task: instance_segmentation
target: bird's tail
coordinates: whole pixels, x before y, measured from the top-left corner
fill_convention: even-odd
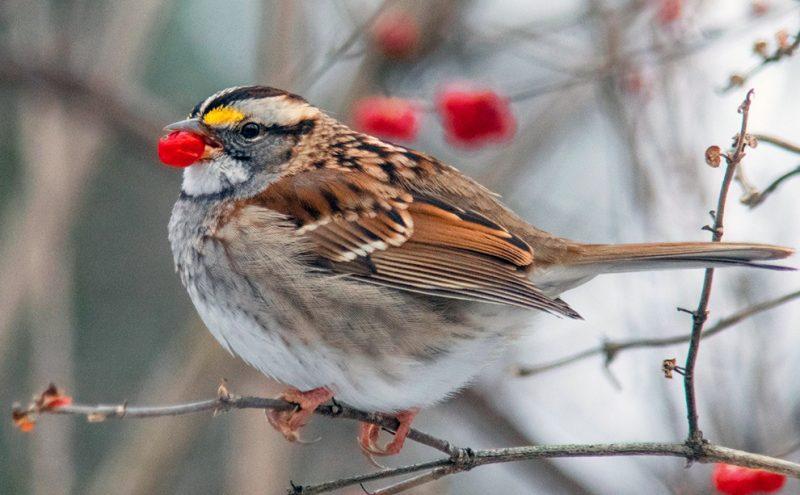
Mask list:
[[[780,270],[792,269],[782,266],[756,263],[758,262],[785,258],[794,253],[793,249],[777,246],[760,244],[740,243],[680,242],[674,243],[628,244],[578,244],[568,264],[594,266],[602,273],[623,272],[666,269],[719,267],[734,265],[741,265]]]
[[[794,270],[790,267],[760,263],[760,262],[785,258],[793,254],[794,250],[789,248],[762,244],[740,243],[679,242],[673,243],[628,244],[571,244],[565,253],[554,263],[533,274],[533,280],[535,284],[551,294],[556,294],[581,284],[599,274],[669,269],[722,267],[729,266],[745,266],[777,270]]]

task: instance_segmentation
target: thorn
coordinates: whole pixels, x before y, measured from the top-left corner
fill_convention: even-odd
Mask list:
[[[332,404],[331,411],[332,416],[337,416],[341,414],[345,408],[335,399],[336,398],[332,396],[330,400]]]
[[[666,379],[673,379],[673,372],[676,368],[677,358],[671,358],[669,359],[664,359],[662,362],[662,371]]]
[[[126,399],[125,401],[116,408],[115,413],[116,416],[121,419],[125,417],[127,410],[128,400]]]
[[[231,395],[227,387],[227,379],[223,377],[220,379],[220,383],[217,390],[217,395],[218,399],[223,400],[223,401],[231,398]]]
[[[739,113],[743,113],[744,111],[748,110],[751,103],[751,100],[754,95],[755,91],[755,90],[751,88],[747,93],[745,99],[739,107],[738,110]]]
[[[304,488],[302,485],[298,485],[293,482],[293,480],[290,480],[289,482],[293,494],[298,495],[302,494],[304,490]]]
[[[90,423],[97,423],[105,421],[108,417],[106,415],[101,413],[94,412],[89,414],[86,417],[86,421]]]
[[[464,471],[471,470],[474,466],[475,454],[472,448],[468,447],[457,449],[455,453],[451,457],[451,462],[460,469]]]
[[[614,374],[610,367],[606,366],[603,369],[603,370],[607,378],[613,387],[618,391],[622,391],[623,388],[621,383],[618,378]]]
[[[609,367],[616,358],[620,349],[618,344],[613,343],[609,341],[605,341],[603,344],[603,352],[605,357],[604,366]]]
[[[701,313],[696,311],[692,313],[692,317],[695,322],[700,321],[700,322],[704,322],[708,319],[709,312],[710,311],[706,310]]]
[[[377,462],[373,456],[373,455],[365,451],[364,450],[364,454],[370,464],[379,469],[384,470],[389,469],[388,467]]]
[[[302,445],[312,445],[317,443],[322,440],[321,436],[308,440],[299,437],[294,440],[294,442],[299,444]]]
[[[686,313],[694,317],[696,313],[695,311],[691,310],[681,307],[676,307],[677,311],[680,312]]]

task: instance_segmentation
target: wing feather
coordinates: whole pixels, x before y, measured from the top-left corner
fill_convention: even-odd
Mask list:
[[[443,289],[453,294],[460,294],[462,298],[507,304],[520,307],[532,308],[573,317],[579,316],[564,303],[547,297],[516,270],[507,265],[487,257],[461,250],[449,250],[434,246],[418,245],[413,239],[401,247],[375,253],[370,258],[374,266],[374,273],[370,276],[382,280],[391,279],[400,284],[430,293],[438,289]]]
[[[297,224],[297,233],[313,240],[317,255],[330,261],[333,269],[359,278],[367,282],[409,291],[442,297],[495,303],[541,310],[574,318],[580,316],[560,299],[550,299],[526,277],[536,255],[529,245],[515,234],[481,213],[457,207],[440,199],[419,194],[413,195],[397,184],[390,184],[364,172],[318,169],[287,176],[272,184],[255,202],[293,218]]]

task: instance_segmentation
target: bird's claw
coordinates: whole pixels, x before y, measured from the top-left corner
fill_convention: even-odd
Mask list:
[[[308,444],[318,442],[319,438],[311,440],[300,439],[299,430],[307,424],[317,407],[321,404],[330,400],[333,394],[328,388],[321,387],[304,392],[291,388],[283,392],[278,398],[296,404],[296,408],[289,410],[265,410],[266,416],[270,425],[282,434],[288,441],[303,444]]]
[[[369,423],[361,423],[359,433],[359,444],[362,450],[367,456],[372,463],[378,467],[382,467],[373,458],[373,456],[386,456],[398,454],[401,450],[404,444],[405,439],[410,431],[410,426],[418,410],[409,410],[398,413],[396,417],[399,423],[398,427],[394,434],[393,440],[384,446],[380,446],[378,442],[381,426]]]

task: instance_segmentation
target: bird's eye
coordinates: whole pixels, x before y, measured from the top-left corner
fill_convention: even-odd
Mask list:
[[[259,136],[261,132],[261,126],[258,124],[253,122],[249,122],[245,124],[240,128],[240,135],[246,139],[253,139]]]

